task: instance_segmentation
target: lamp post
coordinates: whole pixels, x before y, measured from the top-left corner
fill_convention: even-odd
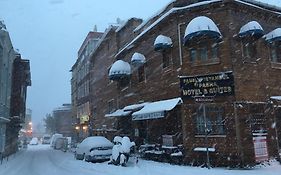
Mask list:
[[[206,152],[206,165],[209,170],[210,168],[210,163],[209,152],[208,139],[208,135],[209,135],[211,131],[208,129],[207,123],[206,110],[206,106],[204,102],[203,105],[203,109],[204,125],[205,138]]]

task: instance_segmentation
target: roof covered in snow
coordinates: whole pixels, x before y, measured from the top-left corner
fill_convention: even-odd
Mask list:
[[[261,25],[256,21],[251,21],[241,27],[239,32],[239,36],[241,37],[249,35],[255,35],[262,36],[263,34],[263,29]]]
[[[142,109],[132,114],[133,118],[133,120],[142,120],[151,119],[160,118],[164,117],[164,113],[165,111],[169,111],[176,107],[177,105],[182,103],[182,99],[180,98],[174,98],[172,99],[164,100],[150,103],[146,104]]]
[[[116,75],[130,75],[131,73],[131,69],[130,64],[122,60],[117,60],[111,67],[109,72],[109,76]]]
[[[264,36],[266,38],[264,39],[271,42],[272,41],[281,40],[281,28],[276,28],[276,29],[270,32]]]
[[[281,101],[281,96],[273,96],[271,97],[269,98],[271,99]]]
[[[185,43],[194,37],[202,35],[210,35],[216,37],[221,37],[221,33],[216,25],[213,20],[205,16],[198,16],[190,21],[187,26],[186,28],[184,37]]]
[[[134,63],[142,63],[142,64],[146,62],[146,59],[144,55],[136,52],[137,53],[134,53],[131,59],[131,62]]]

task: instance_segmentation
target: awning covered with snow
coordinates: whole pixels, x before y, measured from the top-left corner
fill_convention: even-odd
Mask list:
[[[281,28],[276,28],[276,29],[270,32],[264,36],[266,41],[271,42],[277,41],[281,41]]]
[[[136,52],[137,53],[134,53],[131,59],[131,64],[133,65],[137,65],[135,66],[140,65],[141,65],[145,63],[146,61],[146,59],[144,55]]]
[[[263,36],[264,35],[264,31],[260,24],[256,21],[251,21],[249,22],[240,28],[239,35],[239,37],[253,36],[258,37],[258,38]]]
[[[281,101],[281,96],[274,96],[270,97],[270,99],[275,100]]]
[[[109,114],[105,114],[105,117],[120,117],[127,116],[131,114],[131,111],[124,111],[123,109],[119,109],[114,112]]]
[[[139,110],[143,108],[146,104],[149,104],[147,103],[141,103],[139,104],[135,104],[124,107],[123,109],[119,109],[112,113],[104,115],[106,116],[104,117],[121,117],[128,116],[134,112]]]
[[[144,120],[161,118],[165,117],[165,112],[174,109],[177,105],[182,104],[182,99],[180,98],[175,98],[173,99],[165,100],[149,103],[145,105],[142,109],[132,114],[133,120]]]
[[[191,20],[187,26],[185,31],[184,40],[184,45],[187,45],[188,42],[194,38],[202,36],[208,36],[215,39],[218,39],[222,37],[221,33],[218,28],[216,24],[213,21],[213,20],[205,16],[200,16]]]
[[[6,123],[10,122],[10,119],[4,117],[0,117],[0,123]]]
[[[118,80],[122,78],[130,76],[131,72],[131,69],[130,64],[122,60],[117,60],[111,67],[109,72],[109,76],[110,80]]]
[[[155,40],[154,45],[154,50],[156,51],[160,51],[164,50],[168,48],[171,48],[173,44],[171,38],[163,35],[158,35]]]

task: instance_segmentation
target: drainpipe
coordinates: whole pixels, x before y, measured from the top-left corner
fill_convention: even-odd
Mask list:
[[[178,39],[179,49],[179,53],[180,65],[184,64],[183,63],[182,58],[182,50],[181,35],[181,26],[185,24],[186,23],[179,23],[177,27],[178,27]]]
[[[240,155],[241,161],[241,165],[239,166],[243,167],[245,162],[244,157],[244,153],[241,141],[240,126],[239,117],[238,119],[237,110],[237,104],[238,103],[234,102],[234,109],[235,125],[236,129],[237,145],[238,151]]]

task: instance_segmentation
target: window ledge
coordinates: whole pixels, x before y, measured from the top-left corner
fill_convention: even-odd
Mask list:
[[[271,62],[271,68],[277,69],[281,69],[281,63],[273,62]]]
[[[195,67],[198,66],[202,66],[213,65],[220,64],[220,60],[218,59],[214,60],[210,61],[212,60],[209,61],[201,61],[191,62],[191,65]]]
[[[224,138],[227,136],[225,135],[209,135],[206,137],[211,138]],[[196,138],[203,138],[206,136],[204,135],[195,135]]]

